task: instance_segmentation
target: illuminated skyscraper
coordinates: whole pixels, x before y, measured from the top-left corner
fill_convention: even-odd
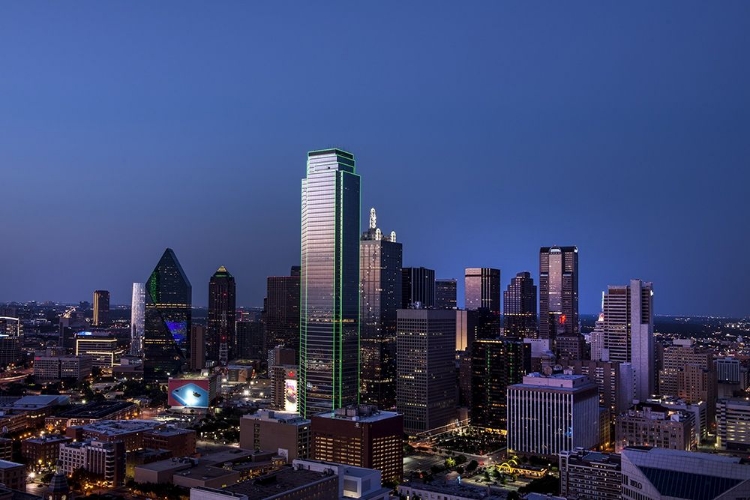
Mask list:
[[[578,249],[572,245],[567,247],[541,247],[540,255],[539,310],[540,314],[539,329],[539,338],[554,340],[559,335],[579,335],[578,280]]]
[[[483,308],[495,313],[499,316],[500,310],[500,296],[501,292],[500,279],[501,273],[499,269],[487,268],[465,268],[465,308],[468,310],[477,310]]]
[[[535,338],[537,321],[537,289],[529,272],[521,272],[514,277],[504,293],[504,318],[505,336],[519,338]]]
[[[93,320],[92,322],[93,326],[104,326],[108,324],[109,320],[109,315],[110,293],[106,290],[96,290],[93,295]]]
[[[396,242],[396,232],[392,232],[386,237],[377,226],[376,213],[374,207],[370,213],[370,227],[362,236],[360,243],[360,259],[361,303],[360,307],[361,385],[361,402],[377,405],[381,408],[393,408],[396,403],[396,329],[397,311],[401,304],[402,282],[402,245]]]
[[[435,279],[435,309],[457,309],[457,280],[453,278],[449,279]]]
[[[308,152],[307,177],[302,180],[301,235],[300,330],[299,411],[305,417],[358,403],[359,379],[359,304],[360,177],[355,173],[355,162],[353,154],[337,149]]]
[[[222,266],[214,273],[209,282],[209,301],[207,327],[207,353],[209,361],[214,361],[221,366],[225,366],[229,360],[236,356],[237,347],[235,329],[236,299],[236,287],[234,277]]]
[[[131,345],[130,354],[136,356],[143,356],[143,343],[145,328],[145,283],[133,283],[132,292],[131,315]]]
[[[146,283],[145,298],[144,378],[155,380],[162,380],[181,371],[185,356],[181,348],[189,350],[188,334],[191,328],[191,315],[192,287],[172,249],[168,247]]]

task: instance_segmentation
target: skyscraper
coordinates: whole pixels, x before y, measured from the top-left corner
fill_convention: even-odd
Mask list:
[[[634,397],[643,402],[654,393],[655,366],[653,326],[653,284],[636,279],[624,286],[609,286],[603,300],[602,321],[596,332],[596,347],[594,354],[599,353],[602,361],[631,362],[636,378]]]
[[[109,320],[110,293],[106,290],[96,290],[93,295],[93,325],[101,327],[107,325]]]
[[[554,247],[541,247],[540,255],[539,310],[540,314],[539,331],[539,338],[554,340],[559,335],[579,335],[578,280],[578,250],[575,246],[559,247]]]
[[[504,320],[505,336],[520,338],[534,338],[538,335],[536,329],[537,323],[537,289],[529,272],[520,272],[512,280],[504,294]]]
[[[308,152],[307,177],[302,180],[301,235],[300,335],[299,410],[304,417],[358,403],[359,379],[359,304],[360,177],[355,173],[355,160],[353,154],[337,149]]]
[[[435,309],[457,309],[457,280],[452,278],[450,279],[435,279]]]
[[[497,429],[507,430],[507,389],[510,385],[522,383],[524,376],[530,371],[531,361],[531,348],[529,344],[525,344],[522,339],[499,338],[492,339],[478,339],[471,346],[471,422],[473,426]]]
[[[389,237],[385,237],[378,227],[375,209],[370,212],[370,227],[362,236],[360,243],[360,272],[361,294],[360,317],[361,376],[361,402],[377,405],[381,408],[393,408],[396,403],[396,327],[397,311],[401,304],[402,282],[402,244],[395,242],[395,232],[391,232]]]
[[[145,328],[145,283],[133,283],[132,290],[131,315],[131,345],[130,354],[136,356],[143,356],[143,343]]]
[[[156,379],[161,380],[165,379],[181,370],[185,356],[181,348],[189,349],[187,338],[191,328],[191,319],[192,287],[172,249],[167,248],[146,283],[145,304],[145,332],[143,345],[144,353],[144,378],[152,380]]]
[[[417,268],[411,267],[402,268],[402,299],[401,308],[405,309],[412,308],[433,308],[435,304],[435,271],[422,267]]]
[[[236,299],[236,287],[234,277],[221,265],[210,279],[209,286],[207,332],[207,353],[209,361],[214,361],[224,367],[229,360],[237,356],[237,341],[235,331]]]
[[[456,333],[456,312],[451,310],[400,309],[398,313],[397,338],[397,367],[398,371],[397,394],[397,410],[404,415],[404,431],[413,434],[420,433],[447,425],[456,417],[455,337]]]
[[[489,268],[465,268],[465,308],[468,310],[477,310],[483,308],[495,313],[499,316],[500,312],[500,299],[501,289],[500,282],[501,273],[499,269]]]
[[[267,292],[263,314],[263,322],[265,326],[266,342],[269,348],[281,345],[299,351],[300,329],[300,266],[292,266],[290,276],[271,276],[267,278]]]

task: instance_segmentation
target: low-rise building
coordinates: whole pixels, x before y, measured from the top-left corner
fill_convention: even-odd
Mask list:
[[[0,482],[10,489],[17,490],[22,492],[26,492],[26,468],[24,464],[4,460],[0,460]]]
[[[731,399],[722,399],[717,402],[716,420],[717,426],[717,447],[721,449],[745,451],[750,450],[750,401],[746,399],[733,398]]]
[[[622,500],[646,500],[729,499],[735,500],[750,497],[750,464],[741,458],[721,456],[714,454],[644,447],[628,447],[621,452]]]
[[[112,420],[135,419],[139,413],[139,407],[133,403],[124,401],[102,401],[100,402],[94,402],[82,405],[77,405],[55,416],[46,418],[45,424],[48,430],[56,430],[63,431],[69,427],[86,425],[105,420]]]
[[[103,442],[113,442],[122,441],[127,452],[144,448],[143,437],[146,432],[165,427],[165,423],[149,420],[104,420],[82,426],[69,427],[66,431],[66,436],[70,437],[77,441],[92,440]]]
[[[79,356],[69,355],[57,355],[37,354],[34,358],[34,377],[37,382],[42,383],[59,381],[66,377],[80,381],[91,375],[91,371],[93,364],[93,357],[84,355]]]
[[[559,467],[560,473],[560,492],[562,497],[576,499],[595,498],[599,500],[620,500],[622,477],[620,456],[616,454],[609,454],[578,449],[573,451],[564,451],[560,453]]]
[[[278,450],[278,454],[287,458],[287,464],[298,458],[306,458],[310,457],[311,435],[311,421],[295,413],[264,410],[260,410],[254,414],[243,416],[240,422],[240,447],[245,449],[258,450]]]
[[[615,451],[619,452],[627,446],[650,446],[678,450],[692,450],[696,449],[694,414],[687,411],[672,409],[653,403],[639,403],[626,412],[616,417]]]
[[[196,432],[191,429],[181,429],[170,427],[165,428],[155,429],[143,433],[143,446],[147,448],[167,450],[175,457],[184,457],[193,455],[196,451]]]
[[[30,467],[50,467],[54,465],[59,456],[60,445],[72,441],[72,439],[63,435],[49,435],[41,437],[27,439],[22,441],[21,452],[23,458]]]
[[[124,485],[126,464],[126,454],[124,444],[120,441],[114,442],[84,441],[64,443],[60,445],[59,460],[61,469],[67,474],[71,474],[76,470],[81,468],[100,476],[111,485],[118,486]]]

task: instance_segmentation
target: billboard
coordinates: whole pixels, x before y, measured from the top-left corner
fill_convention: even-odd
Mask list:
[[[297,403],[297,382],[296,378],[293,379],[287,378],[285,379],[284,396],[284,411],[291,412],[298,412]]]
[[[209,393],[209,381],[206,379],[170,379],[168,383],[168,402],[169,406],[195,408],[207,408],[210,402]]]

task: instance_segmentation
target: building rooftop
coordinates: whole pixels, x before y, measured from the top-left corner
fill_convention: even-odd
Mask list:
[[[112,414],[135,406],[134,403],[122,401],[103,401],[101,402],[94,402],[82,405],[77,405],[58,415],[58,417],[65,418],[83,418],[100,419]]]
[[[102,420],[97,422],[82,426],[83,430],[95,432],[112,436],[122,434],[127,434],[133,432],[143,431],[155,429],[165,425],[159,421],[145,420]]]
[[[523,383],[512,385],[512,387],[533,388],[546,388],[569,389],[576,389],[591,384],[596,385],[585,375],[563,374],[557,374],[545,375],[535,372],[523,377]]]
[[[447,495],[457,496],[470,499],[483,500],[504,500],[506,495],[500,495],[488,494],[487,487],[473,486],[466,485],[455,482],[451,482],[443,484],[428,484],[407,482],[398,486],[399,494],[403,488],[410,488],[419,491],[423,491]]]
[[[313,417],[353,421],[368,423],[385,420],[400,415],[396,412],[384,411],[379,410],[373,405],[359,405],[342,408],[329,412],[319,413]]]
[[[243,418],[255,420],[272,421],[282,424],[292,424],[297,425],[306,424],[310,424],[311,421],[302,417],[297,413],[277,411],[273,410],[259,409],[256,413],[243,415]]]
[[[195,431],[188,429],[175,428],[171,427],[155,429],[148,431],[150,435],[156,435],[168,437],[175,436],[179,436],[189,434],[195,434]]]
[[[25,439],[24,442],[35,443],[33,444],[53,443],[72,440],[70,438],[60,434],[52,434],[41,437]]]
[[[328,479],[333,477],[338,490],[338,482],[333,475],[306,470],[296,470],[290,467],[285,467],[273,473],[227,487],[222,491],[245,495],[251,500],[260,500],[287,491],[302,487],[323,480]]]
[[[25,396],[4,407],[5,409],[24,410],[35,409],[58,405],[64,405],[69,403],[69,397],[62,395],[40,395],[38,396]]]

